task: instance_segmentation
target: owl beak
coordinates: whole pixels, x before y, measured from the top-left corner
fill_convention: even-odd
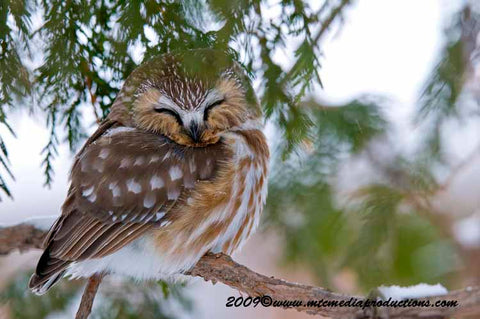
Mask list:
[[[202,133],[203,130],[202,130],[200,126],[197,122],[194,121],[190,124],[189,129],[189,134],[192,139],[195,143],[199,143],[201,139]]]

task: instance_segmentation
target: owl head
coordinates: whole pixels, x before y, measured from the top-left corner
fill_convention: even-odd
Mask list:
[[[112,109],[112,115],[122,114],[124,118],[128,112],[129,124],[139,128],[166,136],[178,144],[196,147],[200,147],[218,142],[222,135],[227,132],[261,125],[261,110],[249,81],[242,68],[225,53],[213,50],[204,49],[160,56],[152,59],[140,66],[129,76],[116,100]]]

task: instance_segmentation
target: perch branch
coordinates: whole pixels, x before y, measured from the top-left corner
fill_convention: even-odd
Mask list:
[[[75,319],[87,319],[91,312],[93,303],[100,284],[104,275],[100,273],[99,275],[95,275],[89,278],[88,282],[83,293],[78,311],[77,311]]]
[[[306,303],[310,300],[323,301],[347,301],[354,297],[358,301],[364,301],[365,297],[345,295],[332,292],[323,288],[289,282],[279,279],[262,275],[255,272],[246,267],[235,262],[228,256],[223,254],[207,254],[191,269],[188,275],[201,277],[207,281],[221,282],[252,297],[268,295],[275,301],[285,300],[294,301],[301,301],[303,305],[298,305],[292,308],[306,313],[338,319],[364,319],[368,318],[389,319],[434,319],[448,318],[454,315],[457,317],[480,314],[480,287],[471,287],[461,290],[453,291],[445,295],[418,299],[416,300],[427,300],[431,303],[441,300],[454,300],[458,301],[458,306],[453,308],[423,307],[376,308],[346,307],[307,307]],[[27,224],[22,224],[16,226],[0,228],[0,255],[6,255],[17,249],[21,251],[40,248],[45,232]],[[77,314],[77,318],[87,318],[90,312],[94,297],[102,277],[89,280],[80,305],[79,313],[84,309],[81,317]]]

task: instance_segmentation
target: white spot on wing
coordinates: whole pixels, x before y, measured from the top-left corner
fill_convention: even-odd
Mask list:
[[[150,160],[149,163],[153,163],[159,161],[160,157],[157,155],[153,155]]]
[[[109,184],[109,188],[111,191],[113,196],[115,197],[119,197],[121,195],[121,191],[119,186],[115,183],[111,183]]]
[[[156,175],[155,175],[151,178],[150,182],[151,190],[160,189],[164,186],[164,182],[162,178]]]
[[[145,162],[145,158],[142,156],[141,156],[137,158],[136,159],[134,163],[134,166],[139,166],[144,164]]]
[[[194,172],[196,169],[196,164],[193,159],[189,161],[189,166],[190,172]]]
[[[82,195],[85,197],[89,196],[93,193],[94,189],[94,186],[92,186],[88,188],[84,190],[83,189]]]
[[[165,221],[164,221],[161,223],[160,224],[161,227],[164,227],[169,225],[173,222],[167,220]]]
[[[151,194],[146,195],[144,199],[143,204],[145,208],[152,208],[154,206],[155,202],[155,198],[154,194],[149,193]]]
[[[92,193],[91,195],[87,197],[89,201],[93,203],[96,200],[97,196],[95,193]]]
[[[105,148],[104,149],[103,148],[99,154],[99,157],[103,159],[106,159],[108,156],[110,152],[110,150]]]
[[[98,160],[94,162],[93,167],[95,170],[101,173],[104,171],[104,167],[103,162],[102,162]]]
[[[169,174],[172,181],[179,179],[183,176],[183,174],[179,166],[177,165],[173,166],[172,166],[169,171]]]
[[[121,168],[125,168],[130,166],[131,164],[131,163],[130,159],[126,158],[124,158],[121,160],[120,167]]]
[[[128,180],[126,184],[127,186],[128,191],[130,191],[136,194],[140,193],[142,188],[141,189],[141,185],[138,183],[132,178]]]
[[[163,160],[164,161],[170,157],[170,151],[169,151],[164,155]]]
[[[157,221],[164,217],[165,216],[165,212],[160,212],[156,213],[155,217],[155,221]]]
[[[174,188],[175,189],[169,189],[167,195],[169,200],[174,200],[178,198],[180,194],[180,191],[178,189]]]
[[[108,137],[109,136],[113,136],[113,135],[125,132],[129,132],[137,130],[136,129],[132,127],[116,127],[118,128],[114,128],[107,130],[104,136]]]
[[[184,180],[184,185],[187,189],[191,189],[194,188],[195,184],[193,180],[191,178],[187,178],[185,179]]]

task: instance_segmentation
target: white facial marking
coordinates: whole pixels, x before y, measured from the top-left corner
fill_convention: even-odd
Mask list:
[[[140,184],[136,182],[133,178],[132,178],[128,180],[126,184],[127,186],[128,191],[132,192],[136,194],[140,193],[142,189]]]
[[[143,204],[145,208],[152,208],[155,204],[155,198],[154,194],[150,193],[151,194],[146,195],[144,199]]]
[[[176,103],[175,103],[170,99],[166,96],[165,95],[161,95],[159,99],[158,98],[158,103],[173,109],[177,109],[179,108]]]
[[[172,181],[179,179],[183,176],[183,174],[179,166],[175,165],[176,166],[172,166],[169,171],[169,174]]]
[[[110,150],[105,148],[104,149],[103,148],[99,154],[99,157],[103,159],[106,159],[108,156],[110,152]]]
[[[115,183],[111,183],[109,184],[109,188],[111,191],[113,196],[115,197],[119,197],[121,195],[121,191],[119,186]]]
[[[151,178],[150,182],[151,190],[160,189],[164,186],[164,182],[162,178],[156,175],[155,175]]]

